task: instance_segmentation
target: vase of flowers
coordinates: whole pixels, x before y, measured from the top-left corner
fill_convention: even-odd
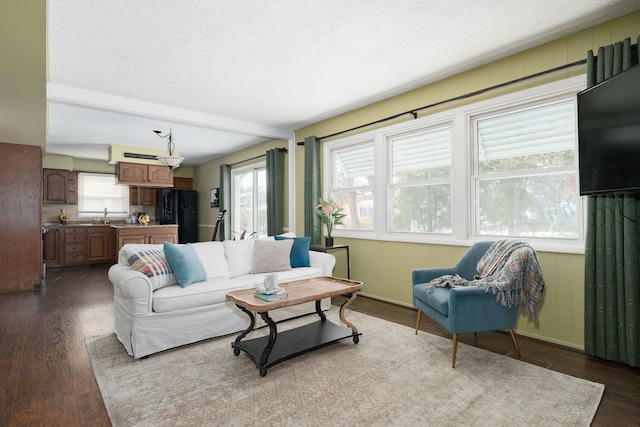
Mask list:
[[[343,211],[343,208],[336,202],[332,199],[326,201],[320,198],[317,206],[316,213],[320,218],[321,220],[326,226],[327,233],[325,239],[325,246],[333,246],[333,238],[331,235],[335,225],[343,224],[342,220],[347,216]]]

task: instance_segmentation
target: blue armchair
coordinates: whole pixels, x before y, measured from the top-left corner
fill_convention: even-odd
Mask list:
[[[437,287],[429,291],[426,286],[431,280],[444,275],[453,275],[457,274],[468,280],[473,280],[474,275],[478,274],[476,267],[478,262],[494,242],[484,241],[473,244],[454,267],[444,268],[430,268],[416,269],[412,271],[413,304],[418,310],[417,314],[416,331],[417,335],[421,316],[423,312],[453,334],[452,368],[455,368],[458,334],[461,333],[508,329],[519,358],[520,352],[513,329],[516,321],[518,311],[517,307],[508,308],[496,303],[496,298],[492,292],[474,286],[450,288],[446,287]]]

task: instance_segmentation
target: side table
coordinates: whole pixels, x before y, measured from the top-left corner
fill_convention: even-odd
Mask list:
[[[314,251],[321,252],[328,252],[334,250],[342,250],[342,249],[346,250],[347,275],[347,279],[350,279],[350,264],[349,245],[335,245],[331,246],[317,245],[310,245],[309,249]]]

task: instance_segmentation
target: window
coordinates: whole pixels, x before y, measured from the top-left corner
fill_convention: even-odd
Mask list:
[[[544,105],[530,106],[520,110],[473,119],[476,153],[474,184],[477,206],[475,229],[478,235],[525,237],[574,238],[578,237],[578,218],[579,208],[578,181],[576,163],[576,107],[574,98]]]
[[[410,232],[451,233],[451,186],[452,182],[451,147],[451,126],[447,125],[413,132],[404,135],[388,137],[388,146],[390,162],[389,173],[389,187],[390,217],[389,232]]]
[[[231,224],[232,238],[239,239],[242,233],[245,232],[245,236],[264,237],[267,235],[267,215],[266,192],[266,167],[264,163],[253,165],[253,166],[231,170],[232,180],[231,187],[232,193],[232,220]]]
[[[333,173],[332,193],[331,197],[344,208],[345,217],[342,225],[336,227],[354,230],[373,230],[374,224],[374,203],[374,145],[372,140],[355,146],[350,146],[338,149],[332,152],[331,159]]]
[[[410,121],[324,143],[324,198],[333,198],[344,206],[347,214],[344,227],[336,228],[336,236],[401,241],[443,243],[507,237],[523,237],[559,250],[578,252],[583,250],[583,205],[578,193],[577,154],[576,93],[585,88],[584,75],[440,112]]]
[[[106,211],[109,217],[127,217],[129,213],[129,187],[125,185],[116,185],[115,175],[111,174],[83,173],[78,173],[78,215],[80,218],[99,217],[103,217]]]

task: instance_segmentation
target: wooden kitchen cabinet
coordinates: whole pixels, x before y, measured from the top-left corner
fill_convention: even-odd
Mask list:
[[[87,227],[64,227],[60,229],[61,233],[62,260],[63,264],[80,264],[85,263],[86,259],[85,247],[87,234],[86,231]]]
[[[49,228],[44,235],[43,246],[44,244],[43,253],[43,257],[48,267],[56,266],[60,264],[60,258],[59,229]]]
[[[191,178],[174,177],[174,183],[173,188],[177,190],[192,190],[193,183],[193,179]]]
[[[67,171],[67,204],[78,205],[78,171]]]
[[[91,227],[87,227],[86,252],[86,260],[90,263],[103,263],[115,261],[112,240],[113,242],[112,230],[110,226],[93,226]]]
[[[116,166],[117,184],[134,185],[144,187],[173,187],[173,172],[168,167],[164,166],[119,162]]]
[[[156,194],[157,188],[153,187],[148,187],[130,186],[130,205],[156,206]]]
[[[161,244],[165,241],[172,243],[178,243],[178,225],[163,225],[157,226],[149,225],[147,226],[113,226],[115,248],[114,252],[116,255],[122,246],[129,243],[136,244]]]
[[[78,172],[72,171],[53,169],[43,169],[43,202],[46,204],[77,204],[78,182]]]

